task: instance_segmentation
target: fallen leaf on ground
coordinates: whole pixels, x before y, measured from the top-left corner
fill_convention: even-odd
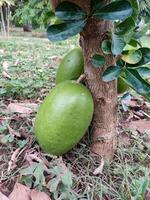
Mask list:
[[[5,195],[0,192],[0,200],[9,200]]]
[[[129,128],[134,129],[142,133],[150,131],[150,120],[136,120],[138,121],[133,121],[129,123]]]
[[[9,199],[1,199],[0,197],[0,200],[51,200],[51,199],[46,193],[34,190],[31,190],[30,188],[19,183],[16,183],[12,192],[9,196]]]
[[[35,190],[31,190],[31,192],[30,196],[31,200],[51,200],[51,199],[46,193],[37,191]]]
[[[104,165],[104,161],[102,157],[101,162],[101,163],[99,167],[95,169],[96,170],[92,173],[95,175],[102,174],[103,172]]]
[[[9,196],[9,200],[31,200],[30,195],[30,188],[27,187],[19,183],[16,183],[12,192]]]
[[[139,106],[137,101],[133,99],[129,99],[131,100],[124,100],[124,104],[125,102],[127,106],[128,104],[128,106],[133,108]]]
[[[9,107],[7,108],[10,113],[17,113],[26,114],[30,114],[36,111],[38,106],[37,104],[33,103],[11,103],[7,106]]]

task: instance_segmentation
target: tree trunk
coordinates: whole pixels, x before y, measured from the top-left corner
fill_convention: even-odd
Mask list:
[[[109,83],[105,83],[102,79],[102,75],[105,69],[110,66],[114,64],[113,56],[109,55],[109,56],[104,55],[106,60],[106,64],[102,67],[98,69],[93,66],[91,62],[92,56],[97,53],[103,55],[103,54],[100,48],[102,41],[107,38],[107,33],[113,31],[113,26],[112,22],[101,20],[90,19],[85,29],[81,35],[81,45],[83,49],[85,61],[85,65],[86,83],[87,87],[91,90],[94,100],[95,108],[94,116],[92,124],[91,132],[92,136],[92,141],[91,150],[98,155],[102,156],[106,159],[112,159],[117,146],[117,133],[116,126],[117,118],[116,120],[117,114],[117,89],[115,80]]]
[[[95,107],[94,115],[92,124],[91,129],[92,142],[91,147],[92,152],[96,153],[96,154],[101,156],[106,159],[112,159],[117,146],[117,129],[116,131],[117,123],[117,92],[116,81],[108,82],[110,83],[105,83],[102,79],[102,75],[105,69],[110,66],[114,64],[113,56],[109,55],[108,56],[104,55],[106,60],[106,64],[102,67],[98,69],[92,66],[91,59],[93,55],[97,53],[103,55],[103,54],[100,48],[101,44],[103,40],[107,39],[107,33],[113,31],[113,23],[109,21],[102,20],[98,20],[90,18],[84,30],[80,35],[80,41],[84,54],[85,67],[86,83],[87,86],[90,90],[93,96]],[[88,0],[85,5],[85,0],[69,0],[79,5],[89,13],[90,7],[90,0]],[[110,0],[101,0],[101,3],[105,4]],[[54,8],[58,4],[59,0],[55,0]]]

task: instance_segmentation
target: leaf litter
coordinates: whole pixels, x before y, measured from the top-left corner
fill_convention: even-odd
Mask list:
[[[14,101],[12,98],[3,100],[2,115],[0,118],[0,125],[2,125],[2,130],[0,134],[8,137],[6,143],[0,146],[0,169],[1,173],[0,184],[0,190],[6,197],[17,198],[12,200],[23,200],[23,193],[27,200],[32,200],[36,199],[51,200],[67,199],[72,200],[90,199],[92,200],[107,199],[117,200],[121,195],[124,200],[132,192],[132,200],[134,197],[134,193],[142,182],[139,177],[144,177],[145,173],[145,170],[150,168],[150,147],[147,141],[149,141],[150,137],[148,133],[150,108],[149,103],[140,97],[133,97],[126,103],[128,108],[125,113],[120,105],[119,115],[120,119],[119,128],[119,136],[122,143],[118,148],[113,162],[109,163],[102,161],[97,161],[96,156],[92,155],[89,148],[90,143],[88,134],[72,151],[62,157],[57,158],[43,153],[36,142],[33,133],[33,121],[39,104],[43,98],[43,94],[37,98],[32,100]],[[17,60],[15,57],[16,67],[22,63],[22,59]],[[132,181],[136,179],[139,180],[136,187]],[[148,197],[149,189],[144,190],[144,185],[143,190]],[[134,132],[130,126],[133,122],[135,130]],[[31,63],[33,59],[33,56],[29,58]],[[47,60],[44,66],[48,68]],[[7,122],[5,127],[2,122]],[[58,59],[56,57],[53,62]]]

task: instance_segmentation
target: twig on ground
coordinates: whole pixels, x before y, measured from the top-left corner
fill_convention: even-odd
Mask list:
[[[20,150],[20,148],[17,148],[13,153],[10,160],[8,164],[8,167],[7,172],[9,172],[13,169],[15,168],[16,159],[18,154]]]

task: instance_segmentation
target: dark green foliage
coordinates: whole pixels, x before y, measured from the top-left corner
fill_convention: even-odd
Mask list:
[[[34,27],[41,27],[45,26],[46,28],[50,22],[52,17],[54,17],[54,11],[52,10],[51,1],[43,0],[44,1],[39,0],[35,0],[29,1],[30,0],[26,1],[16,1],[16,4],[17,8],[13,16],[13,20],[16,25],[21,26],[25,24],[29,24],[33,26]]]
[[[59,41],[67,39],[70,37],[75,35],[80,32],[84,27],[86,22],[85,20],[81,20],[76,22],[71,22],[65,23],[54,25],[49,26],[49,28],[47,30],[48,39],[52,41]]]
[[[132,89],[141,94],[146,95],[150,93],[150,84],[144,80],[145,74],[142,78],[142,73],[146,74],[147,68],[144,71],[143,67],[150,62],[150,49],[148,48],[142,47],[139,40],[137,40],[144,32],[146,28],[139,33],[136,32],[136,27],[138,23],[139,11],[139,1],[135,0],[123,1],[123,0],[111,2],[104,6],[101,2],[92,0],[91,3],[91,12],[87,14],[80,7],[73,3],[66,1],[59,4],[56,9],[56,16],[65,22],[61,23],[63,24],[49,26],[47,33],[48,33],[48,38],[53,41],[64,40],[78,33],[82,32],[89,18],[111,20],[115,20],[115,27],[114,32],[107,34],[108,38],[107,40],[104,40],[100,46],[102,50],[103,54],[112,54],[116,61],[115,66],[108,67],[104,72],[103,76],[103,80],[107,82],[117,79],[122,73],[124,78]],[[94,67],[103,67],[105,64],[105,60],[103,55],[94,54],[91,60]],[[143,70],[139,71],[141,66]]]
[[[104,56],[98,55],[100,54],[95,54],[92,58],[92,60],[91,60],[94,67],[98,68],[99,67],[100,67],[105,64],[105,60]]]
[[[121,0],[122,1],[113,2],[105,6],[101,7],[103,5],[98,4],[93,1],[92,2],[92,7],[91,12],[89,15],[84,12],[81,8],[74,3],[71,3],[67,1],[60,3],[56,8],[55,14],[58,17],[62,20],[66,22],[67,22],[67,24],[64,24],[66,29],[70,29],[70,24],[69,26],[70,21],[74,23],[76,23],[83,20],[85,21],[85,23],[83,27],[79,29],[77,25],[77,28],[75,25],[74,30],[75,34],[82,32],[83,29],[86,24],[87,19],[91,17],[93,17],[99,19],[117,20],[121,20],[131,16],[133,10],[129,2]],[[55,40],[59,40],[66,39],[74,34],[70,34],[70,30],[67,32],[66,30],[65,37],[64,36],[64,31],[62,27],[60,30],[60,26],[56,26],[54,31],[53,26],[49,26],[48,30],[47,31],[49,39],[51,40],[51,36],[50,38],[49,35],[54,35],[52,39],[53,41]],[[62,37],[57,37],[58,32],[59,29],[59,34],[60,36],[62,31]],[[53,38],[56,36],[56,39]]]

